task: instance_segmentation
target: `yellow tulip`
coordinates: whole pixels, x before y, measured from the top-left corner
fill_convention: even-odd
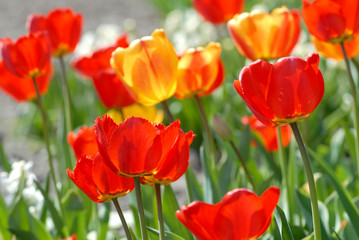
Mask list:
[[[163,121],[164,117],[164,113],[162,110],[158,109],[154,106],[145,106],[138,104],[134,104],[126,107],[123,107],[120,111],[116,109],[110,109],[107,114],[109,116],[113,119],[114,122],[118,124],[128,118],[133,116],[137,117],[141,117],[146,119],[152,123],[160,123]]]
[[[128,48],[118,48],[113,52],[111,60],[111,65],[118,75],[122,78],[124,82],[133,93],[136,101],[144,105],[150,106],[163,101],[173,96],[176,90],[177,82],[176,76],[177,72],[178,57],[173,46],[166,36],[165,31],[158,29],[153,32],[151,36],[147,36],[133,41]]]

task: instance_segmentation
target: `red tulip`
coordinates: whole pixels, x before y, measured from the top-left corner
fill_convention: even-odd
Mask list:
[[[111,57],[113,51],[119,47],[123,47],[124,48],[128,47],[127,34],[123,34],[123,35],[119,37],[114,45],[109,47],[103,48],[96,51],[89,57],[84,57],[76,59],[72,62],[72,66],[82,75],[89,78],[92,78],[96,91],[102,103],[108,108],[116,107],[119,108],[125,107],[131,105],[135,103],[135,101],[132,97],[129,91],[122,81],[111,67],[110,62]]]
[[[21,78],[31,78],[40,76],[48,73],[50,67],[51,51],[49,39],[47,33],[34,33],[21,37],[15,42],[9,39],[2,39],[2,52],[3,60],[4,64],[9,71]]]
[[[202,202],[195,201],[185,208],[185,206],[176,212],[177,217],[195,236],[199,240],[239,240],[256,239],[266,231],[270,224],[273,212],[278,202],[280,193],[278,187],[270,187],[259,197],[254,193],[246,189],[236,189],[227,193],[219,203],[215,204],[209,204]]]
[[[105,115],[102,119],[98,118],[95,121],[95,132],[99,150],[106,164],[116,173],[123,176],[129,176],[133,177],[140,176],[151,175],[157,171],[157,166],[161,158],[162,152],[162,146],[159,132],[155,126],[145,119],[141,118],[132,117],[117,125],[112,119]]]
[[[95,127],[82,127],[76,135],[71,131],[68,135],[68,141],[75,153],[77,161],[75,169],[72,171],[67,168],[67,174],[76,185],[93,201],[98,202],[110,201],[114,198],[125,196],[128,193],[133,190],[134,184],[133,179],[122,177],[117,175],[108,167],[104,163],[102,158],[98,152],[98,149],[95,136]]]
[[[160,184],[165,185],[175,181],[179,179],[186,171],[188,167],[189,153],[189,147],[193,140],[196,135],[191,131],[185,134],[180,128],[180,121],[178,120],[166,128],[163,124],[156,125],[156,128],[160,130],[161,132],[162,156],[157,168],[157,172],[149,176],[145,176],[141,178],[141,183],[149,185]]]
[[[243,12],[245,0],[225,0],[227,1],[219,0],[192,0],[193,5],[199,14],[201,14],[204,19],[215,24],[218,24],[223,23],[227,21],[232,18],[235,14]]]
[[[0,61],[0,76],[1,74],[0,83],[0,88],[5,91],[8,95],[12,97],[19,102],[27,101],[33,99],[37,96],[33,81],[31,78],[21,78],[11,72],[7,69],[2,61]],[[48,89],[50,81],[53,75],[53,68],[50,64],[48,69],[43,75],[36,78],[36,82],[39,89],[40,94],[45,94]]]
[[[133,104],[137,102],[132,98],[132,97],[129,91],[121,79],[117,75],[113,69],[110,69],[105,71],[101,71],[93,76],[93,82],[97,93],[103,105],[109,108],[115,107],[118,108],[122,108]]]
[[[279,59],[274,65],[262,60],[258,60],[246,67],[240,72],[239,79],[234,81],[234,86],[252,112],[260,121],[269,126],[279,126],[288,124],[306,119],[309,115],[316,107],[322,99],[324,92],[324,83],[322,75],[318,68],[319,62],[319,55],[315,53],[307,56],[306,60],[296,57],[288,57]]]
[[[95,130],[94,126],[92,127],[82,127],[76,134],[73,132],[69,132],[67,136],[67,139],[69,144],[72,148],[74,152],[77,159],[81,158],[81,156],[85,155],[94,158],[98,152],[98,149],[95,136]]]
[[[127,34],[124,34],[119,37],[114,45],[96,50],[90,57],[83,57],[75,59],[71,64],[74,69],[79,73],[85,77],[91,78],[102,70],[103,71],[110,69],[112,69],[110,63],[111,56],[113,51],[119,47],[127,48],[129,45],[127,39]]]
[[[132,178],[121,177],[116,174],[109,168],[104,164],[100,154],[97,154],[94,158],[84,155],[83,154],[81,158],[77,159],[76,165],[72,173],[71,169],[67,169],[67,173],[70,178],[92,201],[97,202],[106,202],[110,201],[115,198],[122,197],[126,195],[133,190],[134,186],[134,182]]]
[[[52,50],[52,56],[59,57],[67,54],[73,52],[79,40],[81,33],[83,23],[83,19],[81,14],[75,14],[72,9],[68,8],[61,9],[57,8],[48,13],[48,15],[46,16],[35,14],[31,14],[28,18],[26,23],[27,27],[31,33],[39,31],[44,31],[48,32],[50,38]]]
[[[311,34],[321,41],[328,41],[334,43],[339,43],[345,41],[350,40],[358,34],[359,30],[359,13],[358,15],[359,2],[355,0],[343,0],[339,1],[335,0],[317,0],[311,1],[307,0],[303,0],[302,16],[310,34]]]
[[[278,146],[277,131],[275,127],[268,126],[264,124],[260,121],[254,116],[248,117],[247,116],[242,118],[242,123],[245,124],[249,124],[251,130],[260,137],[267,151],[271,152],[276,151],[278,150]],[[285,125],[285,126],[280,127],[281,137],[283,146],[286,147],[289,143],[291,139],[291,130],[289,125]]]

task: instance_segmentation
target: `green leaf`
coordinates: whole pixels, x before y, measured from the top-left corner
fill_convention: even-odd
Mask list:
[[[62,219],[60,216],[60,214],[55,207],[54,203],[53,203],[46,192],[36,180],[35,183],[35,184],[42,194],[44,198],[46,206],[50,213],[54,224],[58,234],[63,238],[65,237],[63,230],[64,224]]]
[[[8,230],[8,222],[9,212],[8,208],[4,202],[2,194],[0,194],[0,239],[5,240],[9,240],[11,239],[11,235],[9,231]]]
[[[9,230],[20,239],[28,240],[29,239],[47,240],[51,240],[52,238],[46,230],[44,225],[38,220],[31,215],[28,211],[28,207],[21,197],[15,204],[13,209],[11,211],[9,217]]]
[[[286,218],[285,214],[282,209],[278,206],[276,208],[276,212],[279,214],[275,214],[276,221],[281,223],[281,233],[282,239],[289,240],[294,240],[291,229]]]
[[[11,163],[10,165],[9,160],[4,150],[3,144],[0,140],[0,165],[5,171],[9,173],[11,170]]]
[[[310,229],[313,229],[312,215],[310,198],[299,191],[297,189],[295,192],[295,196],[299,205],[300,208],[305,216],[306,222]],[[326,230],[326,226],[328,226],[328,212],[325,206],[322,202],[318,201],[319,213],[320,218],[321,234],[323,240],[331,239],[327,231]]]
[[[149,238],[152,240],[158,240],[159,238],[159,231],[156,229],[149,227],[147,227],[149,235]],[[171,232],[165,231],[165,239],[168,240],[186,240],[178,235]]]
[[[169,227],[170,231],[176,234],[183,236],[185,240],[186,239],[189,240],[189,239],[193,239],[191,234],[180,222],[175,215],[175,212],[180,209],[175,196],[175,195],[170,185],[168,185],[164,187],[164,193],[162,197],[163,209],[163,215],[165,224]]]
[[[201,185],[198,181],[193,171],[189,165],[185,174],[187,174],[189,179],[189,183],[191,186],[189,187],[191,187],[194,200],[201,201],[203,201],[203,190]]]
[[[76,233],[78,239],[86,239],[87,229],[87,222],[90,220],[86,218],[86,211],[91,211],[91,208],[84,208],[84,205],[81,197],[77,192],[73,190],[69,190],[65,195],[65,196],[62,201],[63,207],[65,211],[65,216],[64,221],[69,228],[69,234],[71,234]]]
[[[353,226],[359,226],[359,211],[358,209],[351,198],[349,193],[339,180],[335,173],[328,164],[324,161],[316,154],[310,149],[308,149],[310,154],[315,160],[322,168],[324,170],[325,176],[329,177],[329,178],[333,185],[345,210],[349,217],[350,221]],[[358,238],[359,236],[359,227],[354,227],[355,231],[357,235]]]

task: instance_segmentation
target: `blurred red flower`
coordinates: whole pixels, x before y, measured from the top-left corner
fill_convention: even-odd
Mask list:
[[[165,185],[175,181],[179,179],[186,171],[188,167],[189,153],[189,147],[193,140],[196,135],[191,131],[185,134],[180,128],[180,122],[179,119],[166,128],[163,124],[159,124],[155,126],[161,133],[162,154],[160,162],[158,163],[157,172],[149,176],[145,176],[141,178],[141,183],[148,185],[160,184]]]
[[[319,62],[319,55],[315,53],[307,56],[306,60],[296,57],[288,57],[279,59],[276,63],[272,64],[262,60],[258,60],[241,70],[238,80],[234,80],[234,86],[252,112],[260,121],[269,126],[281,126],[306,119],[309,115],[316,107],[322,99],[324,92],[324,83],[322,75],[318,68]]]
[[[49,39],[47,34],[42,32],[30,34],[21,37],[15,42],[8,38],[1,40],[2,46],[2,55],[4,64],[9,71],[21,78],[30,78],[37,77],[49,72],[49,68],[51,68],[51,51]]]
[[[82,15],[78,13],[74,13],[72,9],[68,8],[57,8],[49,12],[47,16],[36,14],[30,14],[27,20],[26,25],[30,33],[41,31],[46,31],[48,34],[51,42],[52,54],[55,57],[59,57],[73,52],[79,40],[82,31],[83,19]]]
[[[110,61],[113,51],[119,47],[123,47],[124,48],[128,47],[127,34],[124,34],[119,37],[114,45],[104,48],[100,49],[96,51],[89,57],[83,57],[75,59],[71,64],[74,69],[81,75],[92,79],[97,93],[102,103],[108,108],[116,107],[119,108],[125,107],[134,104],[135,102],[126,86],[124,84],[122,80],[117,75],[113,69],[111,68]]]
[[[193,5],[194,7],[201,16],[206,20],[215,24],[220,24],[225,22],[232,18],[235,14],[243,12],[245,0],[225,0],[227,1],[219,0],[192,0]]]
[[[67,173],[71,180],[92,200],[96,202],[101,202],[110,201],[115,198],[124,196],[133,190],[134,186],[134,182],[132,178],[121,177],[116,174],[108,167],[104,163],[102,158],[98,152],[98,149],[95,136],[94,127],[82,127],[76,135],[71,131],[68,135],[68,141],[75,153],[77,161],[73,172],[69,169],[67,169]]]
[[[104,48],[101,48],[92,53],[92,55],[88,57],[87,56],[83,57],[79,57],[75,59],[71,62],[71,66],[81,75],[88,78],[91,78],[98,73],[105,70],[112,69],[110,63],[111,56],[113,51],[120,47],[126,48],[129,46],[127,38],[127,34],[125,33],[118,37],[115,44]]]
[[[335,0],[317,0],[311,1],[307,0],[303,0],[302,16],[310,34],[314,35],[319,41],[328,41],[334,43],[339,43],[345,41],[350,40],[358,34],[359,30],[359,13],[358,15],[359,2],[355,0],[343,0],[339,1]]]
[[[0,59],[0,76],[1,74],[0,83],[0,88],[17,101],[20,102],[31,100],[37,96],[33,81],[31,78],[21,78],[11,72],[5,67],[4,63]],[[49,67],[45,73],[42,76],[36,77],[36,82],[39,89],[40,94],[45,94],[48,89],[50,81],[53,75],[53,68],[50,64]]]
[[[180,99],[193,97],[194,95],[203,96],[210,94],[224,82],[224,71],[222,62],[220,59],[221,47],[219,43],[211,42],[204,48],[188,49],[179,59],[177,75],[178,81],[175,96]]]
[[[279,150],[278,145],[277,132],[275,127],[268,126],[264,124],[260,121],[254,116],[250,117],[246,116],[242,118],[242,123],[245,124],[249,124],[250,129],[256,134],[259,136],[263,143],[267,151],[271,152]],[[280,127],[281,137],[283,146],[286,147],[289,143],[290,142],[292,133],[289,125],[285,125],[285,126]]]
[[[187,207],[183,206],[180,210],[176,211],[176,216],[195,236],[199,240],[237,240],[256,239],[266,231],[270,224],[273,212],[279,199],[280,193],[279,188],[275,187],[270,187],[259,197],[254,193],[246,189],[236,189],[229,192],[223,197],[222,201],[216,204],[209,204],[197,201],[190,203]]]

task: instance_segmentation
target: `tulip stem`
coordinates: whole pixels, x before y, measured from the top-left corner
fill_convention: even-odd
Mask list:
[[[36,101],[37,99],[37,104],[41,113],[42,120],[43,124],[42,125],[43,129],[43,133],[47,152],[49,165],[50,167],[50,172],[54,186],[54,187],[59,204],[62,215],[64,215],[64,211],[62,207],[61,200],[61,196],[56,184],[57,184],[56,176],[55,174],[53,160],[50,148],[50,143],[48,131],[48,122],[45,110],[43,106],[42,99],[36,82],[36,78],[34,76],[32,79],[36,92],[37,96]]]
[[[214,168],[216,165],[216,147],[214,141],[214,140],[207,118],[204,107],[201,100],[198,96],[199,95],[195,95],[194,97],[196,101],[197,105],[199,109],[201,118],[205,133],[207,137],[209,147],[213,158],[213,162],[212,163]]]
[[[309,187],[312,212],[314,231],[314,239],[317,240],[321,240],[321,232],[320,225],[319,212],[317,196],[314,178],[309,159],[309,157],[302,139],[298,126],[296,122],[290,124],[291,127],[297,142],[302,158],[307,178]]]
[[[65,115],[67,130],[66,128],[67,132],[70,132],[72,129],[72,121],[71,102],[71,98],[70,91],[67,79],[66,73],[64,60],[63,56],[60,56],[59,58],[60,62],[61,70],[63,78],[64,85],[63,92],[65,96],[64,99],[64,104],[66,116]]]
[[[111,200],[113,201],[113,202],[120,218],[122,223],[123,228],[125,232],[126,236],[128,240],[132,240],[132,237],[126,221],[125,219],[122,211],[117,198],[115,198]]]
[[[231,140],[230,139],[230,144],[235,152],[245,172],[247,178],[251,185],[254,192],[256,191],[255,184],[253,178],[248,169],[244,160],[239,151],[236,147],[233,141]]]
[[[171,112],[170,111],[168,104],[166,100],[162,101],[161,103],[165,111],[167,117],[170,122],[170,123],[174,122],[174,118]]]
[[[135,188],[137,205],[138,206],[138,210],[140,221],[141,228],[142,240],[148,240],[147,230],[146,225],[146,221],[144,213],[144,209],[143,205],[141,192],[140,185],[140,177],[134,177]]]
[[[359,174],[359,125],[358,106],[357,95],[355,83],[352,74],[348,58],[345,49],[343,42],[340,43],[340,44],[344,58],[349,78],[349,81],[352,94],[353,102],[353,113],[355,133],[355,141],[356,161],[356,165],[358,173],[356,174]]]
[[[292,202],[290,198],[291,198],[289,193],[288,184],[289,181],[287,172],[288,168],[287,166],[287,162],[285,159],[284,147],[283,147],[281,131],[281,127],[276,127],[277,142],[278,146],[278,151],[279,161],[281,166],[282,176],[282,182],[283,186],[285,185],[286,192],[287,196],[287,200],[288,206],[289,217],[292,218],[292,214],[291,213],[292,209],[291,205]]]
[[[163,217],[162,209],[161,194],[161,185],[159,184],[155,184],[156,195],[157,209],[158,218],[159,228],[160,236],[160,240],[165,240],[164,226]]]

